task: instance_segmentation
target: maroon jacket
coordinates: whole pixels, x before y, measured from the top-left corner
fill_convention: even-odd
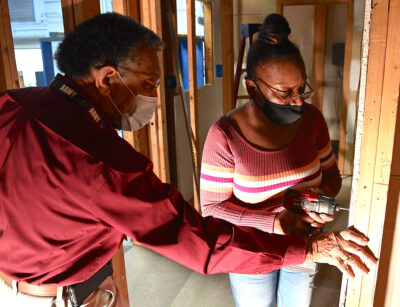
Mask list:
[[[66,285],[76,283],[87,279],[113,257],[125,235],[129,236],[155,251],[198,272],[205,273],[233,272],[240,273],[266,273],[280,267],[302,263],[305,258],[305,241],[300,237],[275,235],[244,227],[236,227],[226,222],[212,218],[203,218],[187,203],[173,186],[161,182],[152,171],[152,163],[117,135],[108,119],[102,113],[106,128],[101,128],[80,105],[48,87],[13,90],[3,93],[0,97],[0,270],[17,281],[24,281],[34,284],[51,284]],[[78,91],[79,87],[71,81],[58,76]]]

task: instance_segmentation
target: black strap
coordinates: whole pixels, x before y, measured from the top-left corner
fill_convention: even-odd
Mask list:
[[[62,95],[70,99],[76,103],[83,108],[98,125],[103,128],[107,128],[103,120],[94,107],[86,98],[74,89],[67,84],[62,78],[57,75],[50,84],[49,87],[55,90]]]

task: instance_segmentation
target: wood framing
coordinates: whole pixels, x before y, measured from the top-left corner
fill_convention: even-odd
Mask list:
[[[343,71],[342,92],[341,116],[340,121],[339,151],[338,154],[338,167],[341,173],[344,174],[344,169],[346,153],[346,131],[348,110],[350,89],[350,74],[352,46],[353,28],[354,2],[353,0],[349,0],[346,7],[346,27],[344,65]]]
[[[154,166],[154,171],[162,181],[169,182],[170,178],[169,171],[169,160],[167,134],[166,107],[165,88],[164,56],[160,52],[159,59],[161,72],[160,81],[160,85],[158,89],[159,104],[158,105],[155,113],[149,125],[150,153]],[[161,1],[162,0],[140,0],[141,18],[141,23],[145,26],[149,28],[161,37],[162,37]]]
[[[350,68],[351,64],[352,42],[353,24],[354,4],[354,0],[277,0],[277,12],[282,15],[284,6],[297,5],[315,5],[315,24],[317,27],[317,23],[322,24],[323,20],[319,14],[323,14],[321,5],[336,4],[346,4],[346,27],[345,50],[343,75],[342,90],[342,101],[341,108],[340,129],[338,163],[339,170],[343,174],[344,170],[346,153],[346,129],[348,108],[349,100],[348,102],[350,87]],[[318,86],[323,82],[323,68],[321,71],[321,66],[316,66],[316,64],[322,65],[324,59],[321,59],[321,53],[316,53],[315,41],[314,43],[313,73],[316,73],[316,88],[316,96],[311,101],[322,110],[322,101],[317,99],[322,98],[322,87]],[[315,28],[314,39],[325,39],[325,33],[322,38],[322,32],[316,27]]]
[[[236,103],[234,100],[234,59],[233,36],[233,0],[220,0],[221,20],[221,37],[222,59],[223,75],[222,79],[223,101],[223,114],[227,113],[236,107]]]
[[[327,6],[326,4],[316,4],[315,7],[314,30],[314,41],[313,64],[313,88],[315,92],[314,96],[312,98],[312,104],[322,110],[323,87],[324,75],[325,51],[326,22]]]
[[[198,119],[198,103],[197,80],[196,50],[196,42],[195,19],[195,0],[187,0],[187,8],[188,50],[189,78],[189,91],[190,113],[190,119],[191,127],[193,135],[193,148],[194,152],[195,164],[197,168],[197,174],[200,175],[200,161],[199,142]],[[199,183],[193,174],[193,179],[194,207],[198,210],[200,210],[199,198],[198,191],[198,187]]]
[[[100,1],[84,0],[61,0],[62,9],[64,25],[64,33],[68,33],[72,31],[75,27],[84,21],[89,19],[100,13]]]
[[[9,11],[8,5],[8,1],[0,1],[0,93],[6,90],[20,87],[19,86],[18,75],[15,58],[13,41],[11,27]]]
[[[173,33],[169,32],[168,15],[165,13],[162,16],[162,23],[163,39],[168,47],[164,48],[164,58],[169,60],[164,62],[165,75],[172,83],[165,87],[165,93],[166,114],[167,124],[168,147],[169,159],[170,183],[177,187],[178,183],[177,165],[176,142],[175,115],[175,96],[179,94],[179,91],[177,86],[178,80],[175,61],[174,50],[172,46],[177,38],[172,38]],[[175,33],[177,33],[176,1],[177,0],[166,0],[170,2],[171,7],[172,23],[175,29]],[[161,12],[167,12],[169,9],[167,1],[162,1]],[[175,87],[172,85],[174,84],[173,80],[175,80]]]
[[[364,113],[359,175],[353,218],[354,225],[370,237],[370,246],[373,252],[379,257],[381,252],[382,242],[382,229],[390,230],[390,224],[385,223],[385,216],[394,212],[386,212],[388,199],[388,185],[397,190],[391,192],[398,196],[399,192],[396,184],[400,171],[396,154],[399,146],[399,138],[395,139],[396,125],[399,116],[398,112],[400,75],[400,39],[398,32],[400,25],[400,0],[375,0],[371,15],[369,51]],[[381,254],[391,259],[380,259],[379,267],[375,269],[366,277],[348,282],[346,298],[346,306],[394,306],[388,301],[383,305],[382,300],[395,289],[394,284],[388,285],[388,291],[382,296],[384,289],[380,289],[374,305],[374,298],[377,282],[377,270],[384,272],[390,262],[397,264],[399,260],[390,258],[386,250],[389,246],[384,246],[386,253]],[[383,275],[378,275],[381,279],[387,278]],[[392,204],[391,209],[399,207]],[[393,165],[392,161],[398,163]]]
[[[204,21],[205,43],[205,59],[206,81],[207,84],[214,84],[214,73],[213,50],[213,2],[204,2]]]
[[[113,7],[113,11],[121,14],[126,15],[140,22],[140,5],[139,0],[113,0],[112,3]]]

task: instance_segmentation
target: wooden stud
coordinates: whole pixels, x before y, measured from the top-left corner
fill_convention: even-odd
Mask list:
[[[170,178],[170,183],[177,187],[178,182],[177,165],[176,140],[175,117],[175,96],[179,94],[178,87],[172,88],[167,88],[166,86],[165,93],[166,114],[167,122],[168,146]],[[177,84],[179,82],[177,77],[175,59],[172,46],[171,46],[175,41],[171,35],[169,28],[167,12],[168,8],[166,1],[161,2],[162,21],[163,39],[168,47],[164,48],[164,58],[170,60],[164,61],[165,77],[175,78]],[[170,1],[172,13],[172,23],[175,28],[175,33],[177,33],[176,4],[176,0],[166,0]]]
[[[360,174],[357,187],[357,196],[354,217],[354,223],[357,228],[366,233],[370,238],[370,247],[379,258],[382,241],[382,230],[384,226],[386,206],[388,199],[388,186],[390,182],[393,155],[395,147],[399,145],[394,143],[396,121],[399,115],[397,112],[399,99],[400,72],[398,68],[400,64],[400,38],[398,34],[400,23],[400,0],[389,1],[385,0],[376,0],[374,4],[371,17],[368,65],[363,132],[360,160]],[[376,285],[376,275],[377,269],[373,269],[368,276],[348,283],[346,306],[384,306],[373,304]]]
[[[316,4],[315,7],[314,30],[314,41],[313,64],[313,88],[315,93],[312,99],[312,104],[322,111],[323,96],[324,74],[325,52],[326,21],[327,8],[327,4]]]
[[[136,21],[140,21],[140,5],[139,0],[114,0],[112,1],[113,7],[113,11],[121,14],[126,15],[136,20]]]
[[[195,19],[195,0],[187,0],[187,22],[188,36],[187,34],[188,42],[188,53],[189,75],[189,83],[190,117],[191,127],[193,134],[193,148],[194,152],[195,164],[197,168],[197,174],[200,174],[200,158],[199,145],[198,116],[198,103],[197,80],[196,50],[196,42]],[[195,176],[193,175],[194,206],[198,211],[200,208],[198,190],[197,185],[198,187],[199,182],[196,182]]]
[[[344,67],[343,71],[342,92],[341,116],[340,123],[339,149],[338,156],[338,168],[343,175],[346,153],[346,135],[347,117],[349,101],[350,87],[350,77],[351,57],[353,29],[353,24],[354,4],[353,0],[349,0],[349,1],[346,7],[346,29],[345,48]]]
[[[220,0],[221,20],[221,37],[222,59],[223,75],[222,79],[223,95],[223,113],[227,113],[236,107],[236,103],[234,100],[234,59],[233,36],[233,0]]]
[[[76,26],[85,21],[99,14],[100,14],[100,1],[84,0],[61,0],[62,10],[63,14],[64,28],[64,33],[66,34],[72,31]]]
[[[18,88],[19,84],[18,75],[14,51],[14,47],[12,35],[10,19],[8,4],[8,1],[0,1],[0,93],[6,90],[11,89]]]
[[[121,243],[117,252],[114,256],[112,260],[113,271],[112,278],[117,286],[118,290],[120,293],[122,297],[128,304],[129,306],[129,294],[127,284],[126,272],[124,256],[124,251],[123,246]]]
[[[214,84],[214,72],[213,49],[213,3],[209,2],[204,2],[204,27],[205,33],[205,59],[206,81],[207,84]]]
[[[167,181],[168,183],[170,179],[169,172],[169,158],[168,151],[167,130],[166,109],[165,86],[164,58],[162,53],[160,53],[159,58],[161,74],[160,79],[160,85],[158,89],[159,104],[158,105],[155,113],[149,125],[150,152],[154,167],[154,171],[163,182]],[[161,0],[152,1],[150,0],[141,0],[140,3],[142,24],[152,30],[162,38],[161,2]]]

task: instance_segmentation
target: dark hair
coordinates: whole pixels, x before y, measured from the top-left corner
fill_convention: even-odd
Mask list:
[[[284,59],[303,62],[299,49],[288,38],[291,30],[287,21],[284,17],[278,14],[270,14],[265,19],[261,27],[257,39],[251,46],[247,56],[247,78],[251,79],[255,78],[256,68],[267,62],[275,62]]]
[[[157,51],[161,50],[164,45],[163,41],[153,32],[129,17],[114,13],[107,13],[98,15],[91,19],[79,25],[70,33],[65,38],[61,43],[58,48],[55,56],[59,69],[68,76],[77,78],[87,75],[92,67],[96,66],[111,65],[117,68],[122,67],[126,59],[134,57],[139,47],[145,45],[150,47]]]

